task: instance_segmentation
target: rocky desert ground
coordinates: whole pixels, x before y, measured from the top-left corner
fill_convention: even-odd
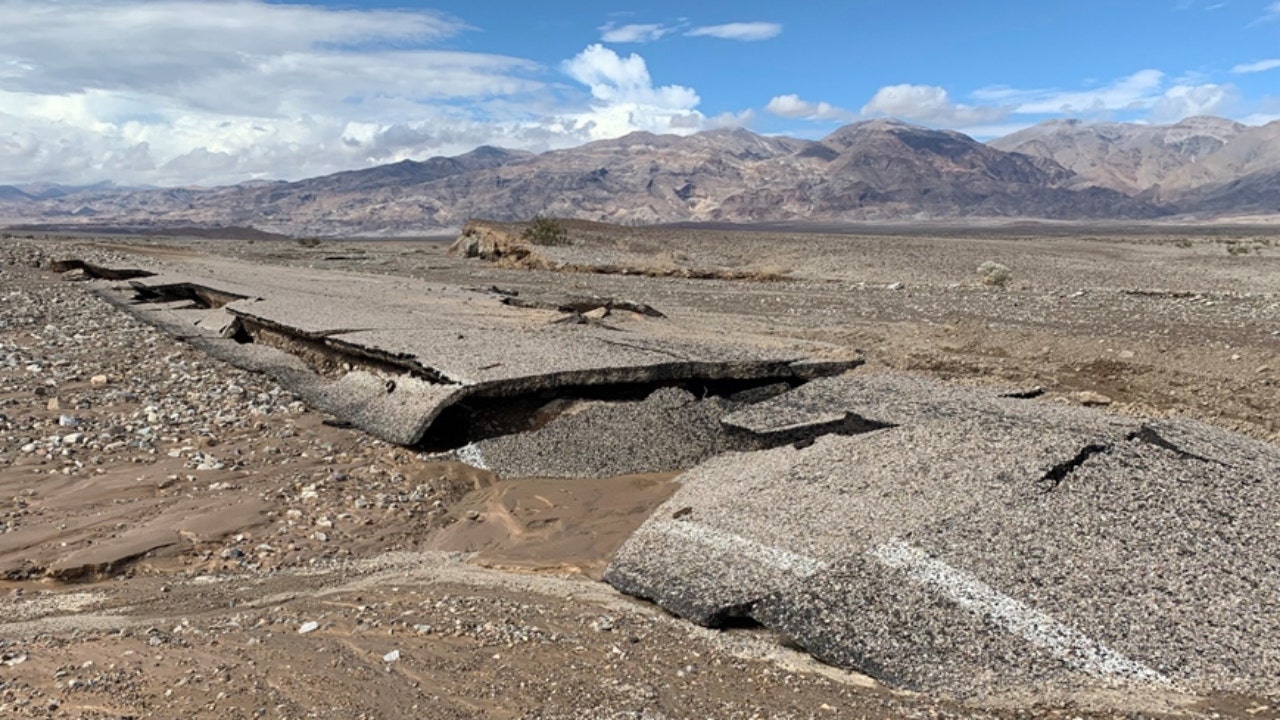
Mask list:
[[[678,315],[690,330],[860,355],[870,372],[908,372],[960,385],[1010,388],[1049,404],[1096,407],[1137,418],[1189,417],[1275,445],[1280,436],[1280,234],[1266,228],[907,228],[862,235],[569,225],[571,243],[509,250],[516,233],[506,225],[478,224],[472,235],[508,249],[487,259],[449,254],[447,242],[105,237],[10,234],[0,241],[0,606],[0,717],[302,717],[721,718],[784,717],[1277,717],[1278,697],[1150,693],[1147,697],[951,697],[905,692],[817,662],[788,640],[756,626],[702,629],[598,582],[614,550],[676,489],[678,472],[666,470],[604,478],[505,477],[417,448],[386,443],[319,412],[265,376],[232,367],[140,321],[95,293],[127,282],[53,264],[74,258],[105,267],[155,270],[192,262],[325,273],[337,283],[401,277],[505,292],[552,305],[567,294],[617,298]],[[609,319],[572,311],[584,323]]]

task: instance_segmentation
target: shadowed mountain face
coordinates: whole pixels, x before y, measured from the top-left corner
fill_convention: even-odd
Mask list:
[[[0,215],[38,222],[59,222],[93,214],[94,222],[127,225],[240,225],[287,233],[420,233],[458,227],[472,217],[517,221],[538,214],[623,223],[812,221],[818,222],[979,217],[1022,217],[1064,219],[1144,219],[1188,211],[1227,213],[1266,207],[1280,172],[1280,124],[1254,129],[1216,118],[1193,118],[1171,126],[1090,125],[1072,121],[1043,124],[986,145],[957,132],[931,130],[887,119],[849,124],[819,141],[761,136],[743,129],[710,131],[688,136],[635,134],[538,155],[483,146],[458,157],[408,161],[294,182],[259,182],[209,189],[87,189],[56,197],[0,196]]]
[[[0,202],[7,201],[28,201],[34,198],[17,187],[4,185],[6,186],[0,186]]]

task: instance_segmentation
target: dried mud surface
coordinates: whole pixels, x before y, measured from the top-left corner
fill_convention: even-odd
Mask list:
[[[874,368],[919,371],[961,382],[1043,387],[1047,401],[1101,403],[1139,415],[1184,414],[1275,442],[1280,432],[1280,250],[1268,244],[1246,255],[1228,253],[1220,237],[1008,238],[864,237],[619,229],[612,241],[630,264],[653,258],[702,266],[777,267],[789,280],[754,282],[517,270],[449,257],[438,243],[327,241],[312,249],[286,241],[0,239],[0,649],[0,717],[527,717],[531,718],[838,717],[1063,717],[1150,714],[1275,718],[1276,698],[1092,698],[1065,707],[1029,699],[1017,708],[976,706],[889,691],[859,676],[825,667],[757,628],[715,632],[696,628],[595,582],[613,550],[673,488],[671,474],[585,480],[501,478],[328,425],[283,388],[203,355],[112,308],[79,284],[33,265],[74,256],[109,266],[153,267],[197,253],[273,264],[404,275],[519,290],[524,298],[565,291],[628,298],[691,324],[858,347]],[[1008,265],[1014,277],[1005,287],[982,286],[974,269],[987,259]]]

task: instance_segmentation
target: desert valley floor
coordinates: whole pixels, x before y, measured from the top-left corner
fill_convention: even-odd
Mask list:
[[[615,554],[681,487],[681,474],[707,458],[681,455],[690,446],[650,448],[658,459],[615,463],[613,447],[641,458],[645,437],[626,439],[630,412],[599,409],[627,403],[643,421],[660,385],[704,399],[744,397],[774,377],[735,378],[721,354],[754,369],[795,357],[829,375],[854,366],[859,377],[922,379],[948,392],[1016,396],[1065,418],[1083,408],[1116,425],[1186,418],[1265,455],[1280,441],[1280,229],[1244,227],[1009,227],[840,234],[571,225],[568,245],[511,249],[511,228],[481,224],[471,229],[476,258],[429,240],[256,240],[9,233],[0,243],[0,660],[0,717],[632,718],[1278,717],[1280,683],[1225,683],[1222,691],[1001,686],[976,677],[972,691],[924,674],[916,691],[816,660],[789,634],[747,618],[706,629],[601,582]],[[465,440],[496,458],[487,469],[433,429],[319,394],[218,359],[218,341],[288,350],[318,379],[337,383],[356,368],[324,350],[376,330],[375,293],[415,293],[413,309],[473,307],[481,320],[573,328],[624,353],[686,347],[718,375],[691,382],[615,381],[573,399],[550,394],[526,419],[530,438],[562,426],[579,433],[545,453],[502,444],[503,431],[472,426]],[[477,382],[517,384],[522,336],[514,332],[448,357]],[[1275,618],[1275,608],[1243,608],[1229,643],[1169,649],[1168,658],[1266,651],[1254,669],[1277,662],[1275,627],[1247,626],[1252,617]],[[218,291],[264,307],[258,325],[220,325]],[[390,354],[361,361],[392,390],[439,379],[388,375],[405,357]],[[377,337],[384,346],[443,347],[443,340],[394,328]],[[267,320],[288,315],[330,324],[305,337]],[[568,348],[553,348],[547,364],[581,360]],[[268,284],[295,293],[272,305]],[[610,473],[575,473],[572,468],[594,464]]]

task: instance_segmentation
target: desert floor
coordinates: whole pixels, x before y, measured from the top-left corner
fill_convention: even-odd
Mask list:
[[[594,480],[500,478],[334,425],[269,380],[216,361],[112,307],[90,291],[99,281],[75,282],[48,269],[48,261],[80,257],[113,267],[156,267],[190,257],[330,270],[338,283],[368,272],[537,294],[583,292],[678,309],[697,326],[861,351],[869,369],[918,372],[960,383],[1042,389],[1044,402],[1085,403],[1145,417],[1186,415],[1276,444],[1280,436],[1280,237],[1245,229],[1215,232],[931,233],[845,235],[621,228],[594,236],[571,272],[512,268],[449,256],[444,242],[397,240],[326,240],[314,247],[283,241],[12,235],[0,241],[0,597],[0,717],[445,718],[1059,717],[1151,715],[1276,717],[1279,698],[1153,698],[1081,705],[964,703],[887,689],[860,675],[824,666],[759,628],[702,630],[598,582],[610,554],[672,490],[673,472]],[[768,279],[694,279],[615,272],[646,267],[731,269]],[[987,260],[1008,267],[1004,285],[984,284],[977,268]]]

